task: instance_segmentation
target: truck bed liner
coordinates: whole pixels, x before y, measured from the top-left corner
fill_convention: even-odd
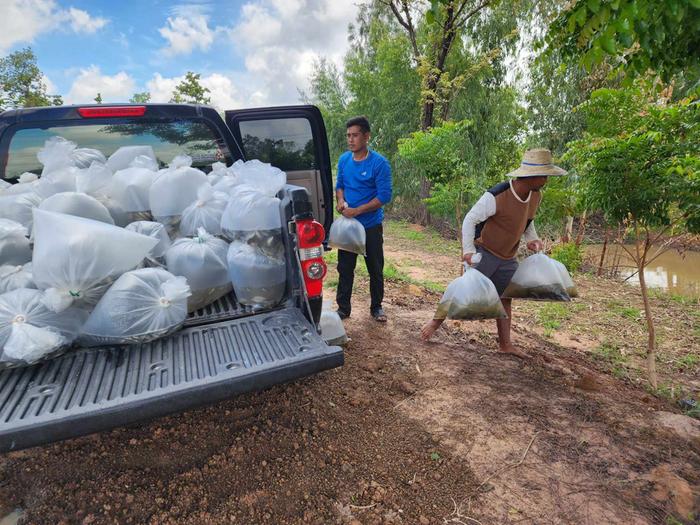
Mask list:
[[[187,327],[170,337],[145,344],[126,347],[108,347],[79,350],[34,366],[0,371],[0,452],[19,449],[77,436],[214,402],[243,392],[262,389],[275,384],[289,381],[344,364],[342,348],[327,346],[297,308],[290,307],[274,311],[210,324]]]

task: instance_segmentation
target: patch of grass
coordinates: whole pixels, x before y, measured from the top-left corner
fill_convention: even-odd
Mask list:
[[[336,249],[332,249],[332,250],[324,252],[323,256],[325,261],[327,265],[333,264],[337,264],[338,260],[338,252]]]
[[[543,326],[545,335],[547,337],[551,337],[554,331],[560,328],[563,321],[569,318],[569,310],[563,304],[557,303],[547,303],[541,307],[537,314],[538,322]]]
[[[627,306],[615,301],[608,303],[608,310],[613,313],[619,316],[632,320],[637,320],[641,319],[642,315],[642,311],[638,308]]]
[[[430,455],[430,459],[434,461],[438,461],[441,459],[441,455],[437,452],[432,452]]]
[[[452,239],[447,239],[438,232],[428,227],[418,230],[409,223],[405,221],[388,220],[384,224],[385,231],[387,235],[394,236],[399,238],[416,244],[420,250],[451,255],[458,256],[460,252],[460,244],[458,238]]]
[[[677,370],[681,371],[685,370],[687,371],[691,370],[700,365],[700,355],[692,353],[683,356],[676,361],[675,366]]]
[[[592,354],[595,359],[602,361],[609,365],[611,373],[617,378],[624,378],[629,377],[629,372],[627,367],[629,360],[621,351],[618,346],[610,343],[605,343],[593,350]]]

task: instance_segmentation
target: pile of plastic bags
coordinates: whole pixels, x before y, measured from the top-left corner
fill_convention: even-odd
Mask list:
[[[191,157],[177,155],[167,167],[161,166],[151,146],[126,146],[106,158],[99,150],[83,148],[58,136],[48,140],[36,156],[43,165],[41,175],[23,173],[15,185],[0,181],[0,368],[25,365],[59,354],[77,343],[83,346],[133,344],[163,337],[182,327],[188,313],[204,307],[235,289],[239,303],[265,309],[276,305],[285,297],[287,266],[278,193],[286,182],[286,173],[259,161],[238,161],[230,167],[215,162],[209,175],[193,167]]]

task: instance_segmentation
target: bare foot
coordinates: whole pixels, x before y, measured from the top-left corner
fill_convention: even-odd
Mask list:
[[[503,353],[512,355],[521,359],[525,359],[529,357],[527,354],[519,350],[511,344],[499,347],[499,351]]]
[[[433,319],[424,325],[421,331],[421,337],[423,341],[427,341],[431,338],[435,331],[439,328],[443,321],[440,319]]]

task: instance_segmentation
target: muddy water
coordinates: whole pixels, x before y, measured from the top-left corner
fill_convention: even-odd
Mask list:
[[[670,250],[660,256],[649,265],[645,271],[646,282],[649,287],[658,288],[689,297],[700,299],[700,252],[686,252],[682,254],[675,250]],[[616,249],[622,255],[620,261],[620,273],[623,278],[629,277],[636,271],[633,261],[622,249],[609,244],[604,265],[609,268],[613,263],[613,255]],[[587,245],[586,254],[588,260],[597,266],[603,245]],[[636,274],[626,282],[638,287],[639,281]],[[634,246],[627,246],[629,250],[634,251]]]

